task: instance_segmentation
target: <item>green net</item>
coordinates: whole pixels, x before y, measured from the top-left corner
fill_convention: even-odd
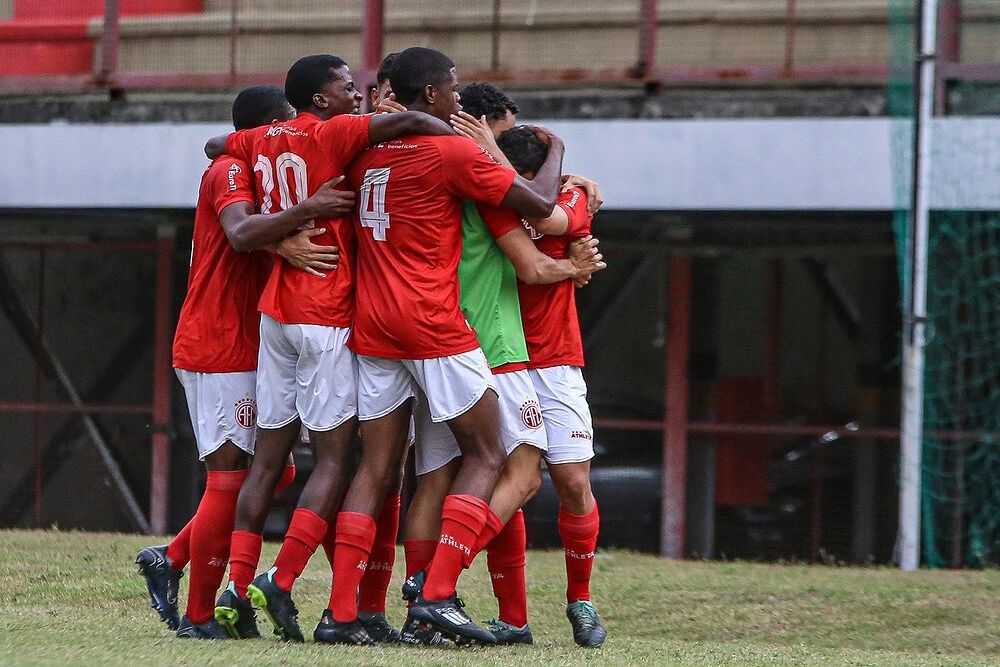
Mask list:
[[[1000,211],[933,211],[930,218],[927,307],[928,321],[924,381],[924,430],[922,460],[922,519],[924,563],[931,566],[977,566],[1000,563],[1000,444],[992,434],[1000,433]],[[914,69],[916,1],[892,0],[890,7],[890,79],[888,92],[890,113],[895,118],[893,134],[897,201],[895,218],[904,313],[909,312],[911,268],[905,230],[911,218],[910,199],[913,116],[915,112],[913,76]],[[972,141],[960,146],[943,146],[936,141],[932,159],[943,151],[962,151],[961,160],[977,161],[984,151],[1000,150],[997,145]],[[950,174],[931,168],[932,191],[960,185],[949,181]],[[996,179],[1000,174],[983,172],[982,177]]]

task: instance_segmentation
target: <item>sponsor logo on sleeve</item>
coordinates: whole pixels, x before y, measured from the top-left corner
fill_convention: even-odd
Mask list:
[[[524,227],[533,241],[536,241],[544,237],[544,234],[539,233],[527,220],[522,218],[522,223]]]
[[[234,191],[237,189],[236,176],[243,172],[242,168],[237,163],[232,163],[227,172],[228,184],[229,191]]]

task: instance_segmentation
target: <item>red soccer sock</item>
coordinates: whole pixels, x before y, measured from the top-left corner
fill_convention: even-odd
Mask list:
[[[423,599],[434,601],[442,600],[454,595],[457,581],[462,571],[465,559],[469,557],[486,522],[489,509],[487,503],[480,499],[469,495],[449,495],[445,498],[442,510],[441,533],[436,551],[427,573],[427,578],[423,591]]]
[[[463,563],[464,568],[469,568],[476,557],[503,529],[504,525],[500,518],[492,509],[487,509],[486,522],[481,532],[478,537],[475,545]]]
[[[364,514],[349,512],[340,512],[337,517],[336,544],[334,558],[334,577],[330,603],[330,607],[334,620],[341,622],[349,622],[355,620],[358,614],[357,593],[359,584],[364,574],[375,537],[376,525],[374,519]]]
[[[284,591],[290,592],[296,579],[301,575],[310,558],[325,536],[328,526],[326,521],[307,508],[297,508],[294,513],[274,565],[277,568],[273,576],[274,583]]]
[[[189,521],[167,546],[166,554],[171,568],[179,572],[183,570],[190,560],[190,536],[194,520],[194,516]]]
[[[434,555],[437,545],[436,540],[412,540],[408,539],[404,541],[404,549],[406,570],[405,572],[407,578],[421,570],[427,569]]]
[[[293,483],[296,477],[296,466],[292,463],[288,463],[285,467],[281,476],[274,489],[273,494],[276,495],[285,489]]]
[[[209,621],[213,616],[216,594],[225,572],[230,553],[230,543],[235,518],[236,504],[240,488],[248,474],[248,470],[226,471],[210,470],[207,474],[206,487],[197,511],[191,522],[190,543],[190,584],[186,615],[193,623],[200,624]]]
[[[237,594],[245,600],[247,593],[247,587],[253,580],[259,561],[262,543],[262,536],[248,531],[234,531],[231,536],[230,559],[230,581],[234,584]]]
[[[499,604],[499,619],[517,627],[523,627],[527,622],[527,607],[525,569],[526,536],[523,512],[518,510],[504,528],[487,546],[487,563],[491,578],[493,590]]]
[[[396,553],[396,540],[398,533],[401,499],[399,493],[386,497],[376,525],[376,531],[366,570],[359,585],[359,612],[384,613],[387,590],[390,584]]]
[[[567,576],[567,602],[571,603],[580,600],[590,600],[590,592],[589,588],[600,523],[598,508],[595,500],[594,510],[589,514],[581,516],[571,514],[560,508],[558,520],[558,529],[564,548]]]

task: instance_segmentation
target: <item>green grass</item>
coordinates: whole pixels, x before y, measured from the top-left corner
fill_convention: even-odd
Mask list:
[[[144,585],[132,563],[135,553],[150,539],[133,535],[62,532],[0,531],[0,665],[44,664],[241,665],[305,665],[328,664],[385,665],[706,665],[1000,665],[1000,571],[928,571],[906,574],[892,569],[738,563],[664,562],[650,556],[620,551],[600,552],[595,569],[593,595],[610,633],[603,649],[585,651],[574,646],[564,614],[564,573],[560,552],[531,552],[528,561],[530,613],[536,644],[525,648],[449,649],[399,647],[358,648],[284,644],[268,636],[258,641],[214,642],[175,639],[148,606]],[[318,553],[294,590],[305,634],[309,635],[328,599],[329,573],[324,556]],[[473,619],[485,619],[496,615],[484,565],[479,560],[460,582]],[[401,557],[390,593],[389,621],[400,625],[405,614],[396,598],[401,570]],[[276,545],[267,544],[261,562],[271,563]],[[262,633],[269,634],[267,622],[261,618]]]

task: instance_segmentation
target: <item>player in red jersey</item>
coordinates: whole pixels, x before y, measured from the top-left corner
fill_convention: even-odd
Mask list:
[[[253,454],[256,413],[255,390],[259,320],[256,305],[270,266],[267,255],[259,252],[236,252],[260,247],[277,240],[314,217],[338,214],[350,209],[354,198],[327,187],[289,211],[266,215],[254,214],[250,171],[246,164],[229,156],[219,157],[203,174],[196,211],[188,291],[179,318],[173,349],[175,370],[185,390],[199,455],[207,467],[206,489],[195,516],[168,546],[145,548],[136,559],[147,581],[153,606],[179,637],[211,637],[226,633],[212,619],[215,597],[228,557],[236,497],[246,472],[248,457]],[[279,88],[260,86],[243,90],[233,104],[234,127],[244,129],[290,119],[292,112]],[[182,569],[191,560],[190,594],[184,620],[177,621],[177,585]],[[300,245],[304,232],[277,249],[298,263],[299,257],[282,250]]]
[[[575,642],[583,646],[600,646],[606,638],[606,631],[591,601],[589,585],[599,530],[599,512],[590,486],[590,461],[594,456],[592,420],[586,397],[587,389],[581,370],[584,365],[583,346],[576,309],[574,284],[571,280],[551,285],[518,284],[519,296],[529,356],[528,368],[540,402],[548,443],[544,457],[560,503],[558,528],[564,546],[567,575],[567,616],[572,624]],[[590,234],[592,217],[585,204],[587,195],[578,187],[562,193],[552,217],[529,221],[533,238],[539,250],[554,258],[564,258],[572,240]],[[499,136],[498,145],[519,172],[526,175],[541,168],[545,147],[535,132],[527,128],[513,128]]]
[[[354,295],[354,231],[349,217],[314,221],[316,226],[327,231],[315,241],[338,246],[341,256],[339,267],[324,279],[276,261],[260,299],[261,335],[257,389],[259,434],[256,456],[239,497],[230,564],[230,588],[217,603],[216,618],[232,632],[238,632],[240,615],[249,594],[286,640],[303,640],[290,590],[327,531],[327,519],[335,509],[348,482],[357,412],[356,361],[345,345],[353,317]],[[302,58],[289,69],[285,86],[286,97],[299,114],[294,120],[230,135],[225,140],[225,152],[247,160],[258,174],[257,200],[262,212],[282,210],[304,199],[323,183],[344,173],[347,164],[367,147],[400,136],[418,133],[452,134],[444,122],[419,112],[378,116],[355,116],[362,99],[343,60],[333,55],[318,55]],[[262,529],[272,491],[301,425],[307,427],[317,464],[302,493],[274,567],[251,581],[259,559]],[[322,641],[371,642],[363,628],[352,628],[349,634],[330,638],[322,621],[313,636]],[[218,150],[217,139],[208,148]]]
[[[407,137],[369,149],[350,166],[349,180],[359,192],[358,288],[354,327],[349,344],[359,356],[359,405],[363,450],[362,460],[338,516],[333,618],[338,624],[352,624],[357,616],[356,591],[370,551],[375,529],[374,521],[400,459],[402,435],[408,427],[412,399],[419,389],[426,396],[432,420],[449,422],[465,458],[444,505],[439,546],[422,595],[410,609],[411,617],[434,625],[447,634],[493,643],[493,636],[474,624],[455,601],[455,584],[462,567],[462,558],[484,526],[488,500],[504,458],[498,438],[497,398],[491,374],[475,336],[459,309],[456,271],[461,252],[461,201],[466,198],[511,206],[533,217],[549,215],[557,195],[561,153],[558,149],[533,183],[500,166],[476,145],[463,137]],[[389,75],[396,100],[410,109],[423,110],[444,120],[459,109],[454,63],[440,52],[413,47],[398,55]]]

